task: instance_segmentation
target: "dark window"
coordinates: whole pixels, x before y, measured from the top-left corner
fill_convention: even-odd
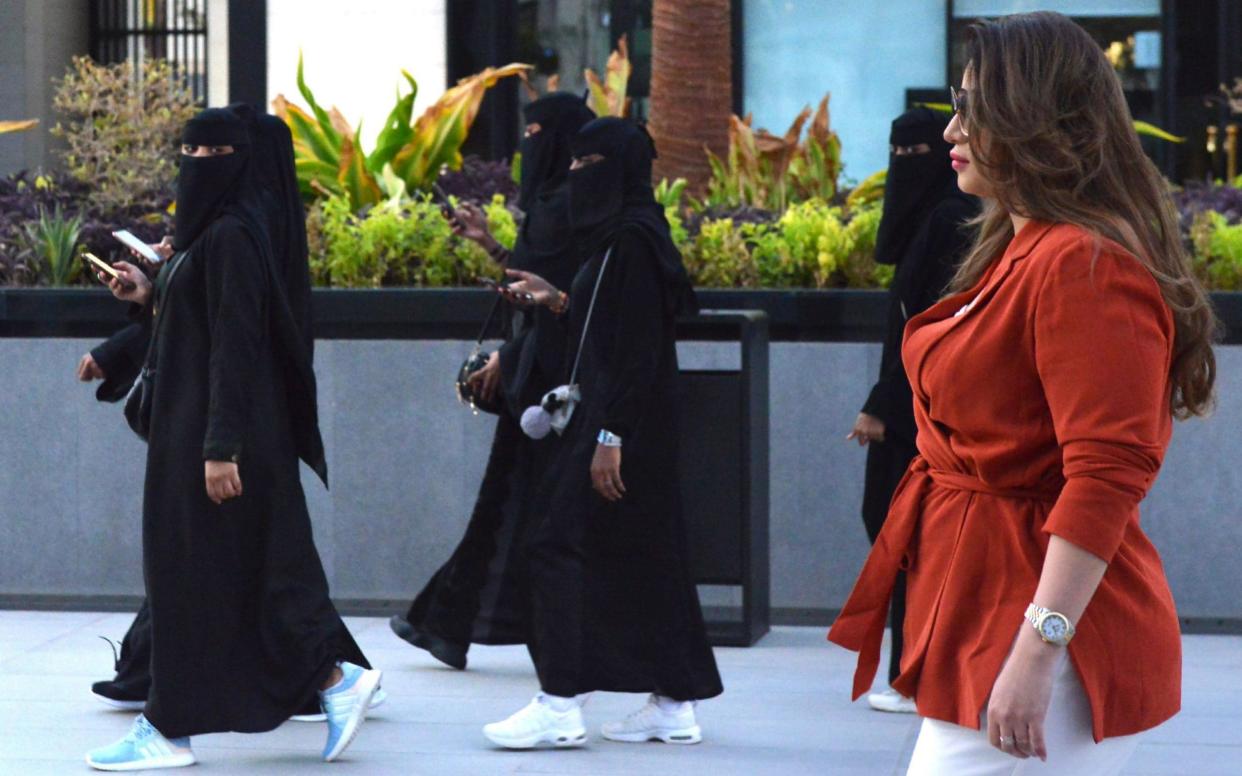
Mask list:
[[[129,61],[137,65],[152,59],[167,59],[192,90],[198,100],[205,103],[207,91],[207,23],[206,0],[93,0],[90,4],[90,47],[92,59],[105,64]]]
[[[1236,44],[1242,37],[1242,4],[1232,0],[1132,0],[1125,2],[1065,4],[1070,15],[1111,55],[1133,116],[1188,139],[1184,144],[1174,145],[1146,137],[1141,138],[1145,149],[1171,179],[1180,181],[1223,173],[1223,126],[1229,119],[1219,95],[1219,85],[1242,75],[1242,48]],[[948,79],[958,84],[964,64],[965,30],[979,13],[1003,12],[1014,3],[989,0],[950,0],[948,7]],[[1209,125],[1219,127],[1217,154],[1210,153],[1205,142]],[[1096,15],[1093,6],[1114,8],[1113,15]],[[1082,15],[1073,15],[1077,7]]]
[[[588,67],[603,79],[607,60],[622,35],[626,36],[632,68],[627,90],[633,118],[645,119],[649,113],[652,43],[652,0],[455,0],[448,4],[448,85],[487,66],[519,61],[536,66],[529,80],[540,92],[545,91],[549,76],[558,76],[560,91],[582,92],[586,89],[583,72]],[[517,81],[499,84],[485,99],[464,150],[468,152],[495,158],[510,157],[521,134],[521,108],[530,98]],[[742,105],[741,0],[733,0],[734,106]]]

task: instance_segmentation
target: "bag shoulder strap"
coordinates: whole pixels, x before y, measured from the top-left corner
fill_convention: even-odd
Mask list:
[[[594,287],[584,323],[583,329],[569,381],[571,386],[576,384],[576,377],[581,359],[598,294],[613,248],[610,246],[604,256]]]
[[[503,297],[497,294],[496,298],[484,323],[476,341],[476,350],[481,346],[494,320],[504,301]]]
[[[155,319],[146,357],[143,365],[149,367],[156,349],[156,342],[162,329],[162,322],[165,317],[158,314],[163,302],[162,298],[153,299],[153,314]],[[163,290],[160,296],[166,295],[177,272],[190,254],[188,249],[179,253],[172,258],[168,267],[168,274],[162,285]],[[153,285],[153,297],[157,292]]]

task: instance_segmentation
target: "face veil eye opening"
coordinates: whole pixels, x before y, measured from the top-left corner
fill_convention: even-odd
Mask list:
[[[606,157],[601,154],[596,153],[587,155],[580,157],[573,157],[570,168],[572,170],[577,170],[585,168],[603,161]]]

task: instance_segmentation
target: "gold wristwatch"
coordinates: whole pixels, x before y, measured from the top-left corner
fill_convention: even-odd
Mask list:
[[[1030,622],[1045,642],[1059,646],[1066,646],[1075,634],[1076,630],[1074,626],[1065,615],[1031,603],[1025,611],[1025,619]]]

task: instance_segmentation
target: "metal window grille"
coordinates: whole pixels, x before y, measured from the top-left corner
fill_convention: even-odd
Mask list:
[[[107,64],[128,61],[137,66],[150,59],[166,59],[185,81],[199,102],[205,104],[207,95],[207,0],[91,0],[90,41],[92,57],[98,62]]]

